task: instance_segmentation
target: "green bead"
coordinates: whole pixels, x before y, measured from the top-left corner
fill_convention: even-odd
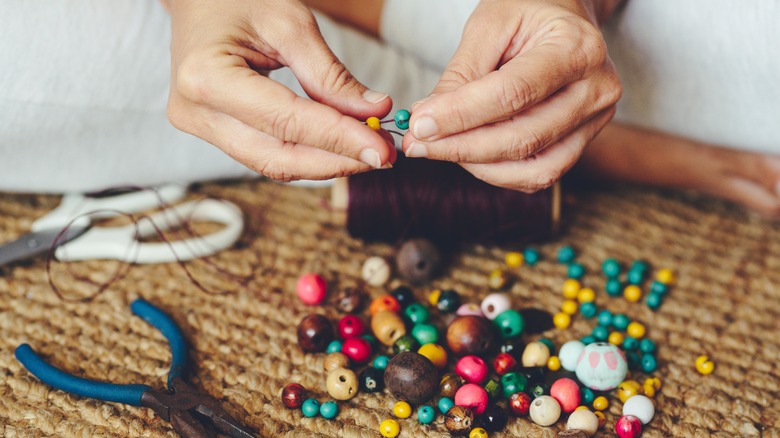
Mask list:
[[[595,303],[591,302],[585,302],[580,305],[580,312],[582,316],[588,319],[593,318],[597,314],[598,309]]]
[[[362,336],[361,337],[366,340],[370,343],[372,347],[376,345],[377,341],[375,337],[369,334],[365,334]]]
[[[647,338],[643,338],[639,343],[639,350],[643,353],[652,353],[656,350],[656,346],[655,344],[651,339]]]
[[[413,303],[408,305],[404,311],[405,315],[409,320],[413,324],[420,324],[428,322],[430,316],[430,312],[427,307],[419,303]]]
[[[662,305],[663,299],[662,295],[655,293],[651,293],[647,295],[645,301],[646,305],[652,310],[657,310]]]
[[[405,109],[399,109],[394,116],[394,121],[396,126],[400,129],[405,130],[409,128],[410,112]]]
[[[611,258],[604,261],[602,265],[602,272],[609,278],[613,278],[619,276],[621,270],[619,262],[615,258]]]
[[[650,293],[655,294],[661,295],[665,295],[668,291],[668,286],[665,284],[658,281],[653,281],[651,284],[650,289]]]
[[[446,397],[442,397],[439,401],[438,403],[438,407],[439,411],[443,414],[446,414],[454,405],[454,401],[450,398]]]
[[[321,404],[319,410],[321,416],[326,419],[331,419],[335,417],[339,413],[339,409],[337,403],[333,401],[328,401]]]
[[[626,315],[622,314],[614,314],[613,317],[613,321],[612,323],[615,329],[622,331],[626,330],[631,321]]]
[[[647,263],[641,260],[634,260],[630,266],[630,270],[634,270],[639,271],[645,273],[648,271],[649,267]]]
[[[423,345],[431,343],[437,343],[439,339],[439,333],[438,329],[434,325],[428,324],[418,324],[413,327],[412,331],[412,335],[420,345]]]
[[[606,341],[609,335],[609,331],[607,327],[599,325],[599,326],[594,327],[592,331],[591,336],[597,340],[598,341]]]
[[[435,419],[436,415],[435,411],[430,405],[424,405],[419,407],[417,412],[418,420],[421,424],[428,424],[432,423]]]
[[[645,272],[632,269],[628,271],[627,276],[627,281],[628,283],[633,285],[637,285],[641,284],[644,280]]]
[[[585,267],[579,263],[574,262],[569,264],[567,271],[568,277],[574,279],[580,279],[584,276],[585,272]]]
[[[651,354],[647,353],[642,355],[640,364],[642,371],[646,373],[650,373],[654,372],[657,368],[657,363],[656,358]]]
[[[494,399],[500,395],[502,391],[502,385],[495,379],[491,379],[483,386],[486,392],[490,398]]]
[[[605,289],[606,293],[610,296],[616,297],[622,295],[623,289],[623,285],[619,279],[615,278],[611,278],[606,282]]]
[[[639,354],[635,351],[627,351],[626,354],[626,359],[629,369],[635,370],[639,368],[640,366],[640,359]]]
[[[530,266],[534,265],[538,262],[540,257],[539,253],[537,249],[532,247],[524,248],[523,255],[524,263]]]
[[[308,398],[310,399],[305,400],[301,407],[304,416],[310,418],[314,417],[318,415],[320,411],[320,403],[316,400],[312,398]]]
[[[581,404],[586,405],[588,405],[592,403],[595,399],[595,395],[593,391],[589,388],[583,385],[580,389]]]
[[[397,339],[393,346],[393,350],[394,354],[398,354],[402,352],[407,352],[409,351],[416,352],[419,347],[419,345],[415,338],[411,335],[404,335]]]
[[[520,313],[512,309],[508,309],[497,316],[493,321],[499,330],[503,338],[511,338],[519,336],[524,331],[524,319]]]
[[[624,339],[622,346],[623,350],[628,351],[633,351],[639,348],[639,341],[633,337],[627,336]]]
[[[540,383],[532,388],[531,390],[531,394],[530,394],[533,398],[537,398],[542,396],[545,395],[549,395],[550,391],[550,386],[544,383]]]
[[[374,359],[373,363],[373,367],[378,369],[383,370],[386,368],[389,361],[388,357],[383,355],[379,355]]]
[[[326,351],[328,354],[336,352],[341,352],[342,350],[342,342],[337,340],[334,340],[329,343],[327,347]]]
[[[597,319],[598,325],[600,325],[606,327],[610,327],[612,324],[613,317],[612,313],[608,310],[603,310],[598,314]]]
[[[503,396],[508,399],[513,393],[525,391],[528,383],[528,379],[525,375],[513,372],[511,372],[506,374],[501,377],[501,384]]]
[[[455,312],[460,305],[461,301],[460,297],[456,291],[452,290],[446,290],[442,291],[436,304],[436,307],[441,311],[445,313],[450,313]]]
[[[564,246],[559,249],[558,254],[558,261],[561,263],[567,264],[573,261],[576,255],[574,249],[570,246]]]
[[[546,345],[547,346],[550,353],[552,356],[555,352],[555,348],[554,344],[551,339],[547,338],[540,338],[538,341]]]
[[[591,335],[587,335],[581,338],[581,342],[586,345],[588,345],[597,342],[597,340]]]

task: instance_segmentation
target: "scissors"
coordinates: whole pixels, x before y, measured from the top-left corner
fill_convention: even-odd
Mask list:
[[[233,438],[246,438],[256,436],[226,412],[213,397],[202,393],[186,382],[182,377],[187,364],[187,349],[181,330],[170,317],[161,310],[143,299],[137,299],[130,306],[133,313],[155,327],[167,338],[172,354],[172,361],[168,376],[168,391],[161,391],[144,384],[114,384],[81,378],[65,372],[47,363],[27,344],[20,345],[15,351],[16,357],[23,366],[41,381],[58,389],[78,395],[106,401],[151,408],[159,416],[172,424],[175,431],[185,438],[197,438],[216,437],[218,432]]]
[[[166,185],[153,190],[144,190],[98,197],[90,197],[80,194],[66,194],[59,206],[33,223],[30,233],[0,247],[0,266],[36,256],[55,248],[54,256],[61,261],[75,261],[93,259],[111,259],[142,264],[184,261],[213,254],[232,245],[239,237],[243,229],[243,217],[240,210],[233,203],[212,199],[193,201],[167,208],[149,216],[143,216],[137,223],[116,227],[92,227],[93,220],[102,219],[143,211],[171,204],[183,198],[187,188],[177,185]],[[217,222],[225,226],[218,231],[207,235],[171,242],[141,242],[137,240],[180,225],[187,219]]]

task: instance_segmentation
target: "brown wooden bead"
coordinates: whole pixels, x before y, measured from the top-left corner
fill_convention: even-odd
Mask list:
[[[474,415],[470,408],[459,406],[453,406],[445,415],[445,425],[450,433],[458,435],[463,435],[469,432],[473,425]]]
[[[492,350],[495,344],[495,332],[491,321],[483,317],[471,315],[457,317],[448,325],[446,338],[449,348],[457,356],[471,355],[482,356]]]
[[[361,289],[354,287],[348,287],[340,290],[335,299],[338,308],[345,313],[359,312],[364,301],[364,294]]]
[[[344,354],[339,352],[335,352],[327,355],[323,361],[323,368],[328,372],[338,368],[346,368],[349,366],[350,362],[349,358]]]
[[[334,338],[334,334],[332,325],[328,319],[324,316],[319,314],[310,314],[303,318],[300,322],[297,328],[297,333],[298,343],[305,352],[321,352],[326,350],[328,345]]]
[[[286,407],[292,409],[296,409],[301,407],[306,397],[306,392],[305,388],[301,385],[297,383],[289,383],[283,388],[281,397],[283,402]]]
[[[358,379],[354,371],[347,368],[336,368],[329,373],[326,382],[326,388],[330,396],[337,400],[348,400],[357,395],[359,387]]]
[[[438,371],[432,362],[425,357],[415,352],[404,352],[394,356],[388,363],[384,375],[385,385],[392,395],[398,399],[413,404],[425,403],[435,395],[439,387]]]
[[[398,339],[406,334],[406,328],[404,323],[400,316],[393,312],[386,310],[380,310],[371,318],[371,327],[375,337],[383,344],[387,346],[393,346]]]
[[[463,379],[455,373],[448,373],[441,377],[439,388],[439,392],[442,397],[454,398],[455,394],[459,388],[464,384]]]
[[[399,249],[396,258],[396,262],[399,273],[402,277],[411,283],[420,284],[430,281],[439,272],[441,265],[441,257],[439,251],[434,244],[425,239],[418,238],[406,241]]]

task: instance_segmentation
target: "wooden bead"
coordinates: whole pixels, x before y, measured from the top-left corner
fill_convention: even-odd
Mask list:
[[[348,400],[357,395],[359,386],[357,377],[353,371],[347,368],[338,368],[331,371],[328,375],[326,382],[327,393],[333,398],[337,400]]]
[[[339,321],[337,325],[339,334],[343,340],[362,336],[364,334],[366,329],[365,324],[362,319],[355,315],[344,315]]]
[[[381,370],[374,367],[367,367],[360,373],[359,380],[360,390],[369,393],[379,392],[383,390],[385,386],[384,383],[384,370]]]
[[[598,418],[592,411],[585,409],[580,410],[576,410],[570,414],[569,419],[568,417],[566,428],[572,430],[578,430],[586,433],[587,437],[593,436],[597,432],[599,424]]]
[[[580,405],[580,396],[579,385],[574,380],[567,378],[560,378],[553,383],[550,389],[550,395],[557,400],[561,408],[564,413],[571,413]]]
[[[386,294],[373,299],[369,307],[369,311],[372,316],[378,312],[382,310],[390,311],[396,313],[401,309],[400,304],[395,297],[389,294]]]
[[[384,376],[386,386],[392,395],[398,399],[414,404],[425,403],[434,396],[439,388],[439,382],[437,369],[430,360],[415,352],[403,352],[393,357],[388,364]]]
[[[481,419],[481,423],[486,430],[490,432],[496,432],[503,431],[508,421],[507,413],[502,407],[495,405],[489,405],[483,413]]]
[[[491,293],[483,299],[480,305],[482,311],[486,318],[493,320],[501,313],[511,308],[511,300],[508,294],[504,293]]]
[[[567,371],[574,372],[577,366],[577,362],[581,354],[585,347],[583,343],[578,340],[572,340],[563,344],[559,350],[558,355],[562,367]]]
[[[522,356],[521,362],[524,367],[533,367],[546,366],[550,355],[549,347],[545,344],[537,341],[527,344]]]
[[[349,358],[344,354],[339,352],[335,352],[327,355],[323,361],[323,367],[327,373],[338,368],[345,368],[349,366]]]
[[[549,426],[557,422],[561,414],[561,408],[557,401],[553,398],[544,394],[543,396],[538,397],[532,402],[529,410],[529,414],[533,422],[544,427]]]
[[[349,313],[358,312],[362,306],[364,293],[358,288],[352,287],[348,287],[340,290],[336,297],[336,303],[338,308],[345,313]]]
[[[375,256],[367,258],[362,267],[361,277],[368,284],[376,287],[383,286],[389,280],[391,273],[391,268],[388,262],[383,257]]]
[[[317,314],[310,314],[303,318],[300,322],[297,328],[297,333],[298,343],[305,352],[322,352],[326,350],[328,345],[334,338],[333,328],[330,322],[325,316]]]
[[[615,388],[624,380],[628,370],[628,366],[625,358],[617,346],[607,343],[599,343],[588,344],[583,350],[575,371],[580,382],[591,389],[599,391],[606,391]]]
[[[476,384],[470,383],[462,386],[457,392],[454,398],[454,402],[458,406],[466,407],[472,410],[475,415],[479,415],[483,413],[488,403],[488,395],[485,389]]]
[[[396,341],[403,336],[406,335],[406,328],[404,322],[396,313],[386,310],[382,310],[373,315],[371,322],[371,327],[375,337],[383,344],[387,346],[393,346]]]
[[[360,364],[365,363],[371,357],[372,349],[371,343],[366,338],[360,337],[347,339],[342,346],[342,352],[354,362]]]
[[[527,393],[523,392],[516,392],[509,397],[509,407],[510,411],[514,416],[521,417],[528,415],[530,409],[531,401],[532,401],[530,397]]]
[[[306,392],[305,388],[301,385],[297,383],[289,383],[283,388],[281,397],[283,402],[286,407],[292,409],[296,409],[301,407],[306,397]]]
[[[467,433],[472,428],[474,417],[473,412],[468,408],[460,406],[453,406],[445,415],[445,426],[450,433],[457,435]]]
[[[516,367],[518,363],[516,359],[512,355],[508,353],[500,353],[494,358],[493,366],[497,374],[502,375],[512,371]]]
[[[448,325],[446,338],[448,346],[453,353],[458,356],[471,355],[481,356],[489,352],[495,344],[495,333],[492,324],[488,319],[475,316],[461,316],[456,318]]]
[[[396,262],[399,273],[403,278],[412,283],[419,284],[430,281],[438,272],[441,266],[441,257],[439,251],[434,244],[425,239],[413,239],[405,242],[400,248],[396,256]]]
[[[439,394],[443,397],[454,398],[457,391],[464,383],[463,379],[455,373],[448,373],[441,377],[439,388]]]
[[[316,305],[321,303],[324,299],[327,293],[327,285],[325,279],[318,275],[311,272],[300,277],[297,283],[296,291],[300,300],[306,304],[311,305]]]
[[[638,438],[641,434],[642,429],[642,425],[641,421],[637,418],[632,416],[623,416],[615,423],[615,431],[619,438]]]
[[[655,407],[652,400],[646,396],[639,394],[641,395],[636,395],[630,398],[624,403],[622,411],[624,416],[633,416],[639,419],[644,425],[650,422],[654,416],[655,412]]]

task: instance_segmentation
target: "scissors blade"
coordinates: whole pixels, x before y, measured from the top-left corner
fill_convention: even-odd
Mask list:
[[[52,229],[29,233],[13,241],[0,246],[0,266],[27,259],[47,252],[52,246],[56,242],[58,246],[70,241],[80,236],[88,230],[88,226],[73,226],[61,235],[62,229]]]

